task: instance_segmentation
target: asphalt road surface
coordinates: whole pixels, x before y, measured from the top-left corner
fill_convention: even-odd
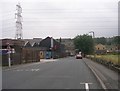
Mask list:
[[[104,84],[100,82],[102,80],[99,80],[100,76],[96,77],[97,74],[95,75],[94,71],[97,72],[96,70],[91,70],[90,67],[92,67],[92,69],[98,69],[100,68],[102,70],[106,69],[108,69],[103,67],[99,64],[95,63],[93,63],[89,60],[84,58],[82,59],[75,59],[75,57],[69,57],[67,58],[55,59],[55,61],[53,61],[42,63],[41,62],[35,63],[27,64],[12,68],[8,69],[4,69],[2,73],[3,81],[2,80],[3,86],[2,84],[3,89],[88,89],[86,90],[93,89],[102,89],[104,88]],[[111,78],[107,75],[106,75],[109,81],[106,83],[110,82],[115,84],[114,85],[110,85],[115,89],[116,89],[118,84],[117,82],[118,78],[116,73],[112,72],[110,72],[109,75],[112,74],[114,78],[113,81],[111,76]],[[100,67],[98,68],[97,68],[93,67],[95,66]],[[104,73],[101,73],[103,77]],[[95,65],[93,66],[91,65]],[[99,73],[100,71],[97,73]],[[105,73],[107,73],[106,71]]]

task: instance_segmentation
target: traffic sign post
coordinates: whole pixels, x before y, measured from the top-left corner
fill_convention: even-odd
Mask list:
[[[8,64],[10,68],[11,66],[11,60],[10,55],[11,51],[9,50],[11,49],[9,43],[7,44],[8,54]]]
[[[8,59],[9,67],[11,67],[11,61],[10,56],[10,52],[8,52]]]

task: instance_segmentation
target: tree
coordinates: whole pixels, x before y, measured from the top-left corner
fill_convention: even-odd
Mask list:
[[[102,37],[98,38],[95,38],[95,43],[97,44],[101,44],[105,45],[107,42],[106,38]]]
[[[92,38],[92,36],[87,35],[83,34],[85,35],[79,35],[74,38],[74,42],[75,48],[79,50],[80,51],[82,51],[82,53],[87,54],[92,54],[94,51],[94,42]]]
[[[112,45],[113,43],[113,37],[108,37],[110,38],[106,38],[106,42],[107,40],[106,45]]]
[[[113,43],[116,45],[120,45],[120,36],[117,36],[113,37]]]

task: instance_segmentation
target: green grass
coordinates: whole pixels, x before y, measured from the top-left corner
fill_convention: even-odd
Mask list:
[[[104,55],[95,55],[96,58],[102,59],[109,62],[110,61],[115,64],[120,65],[120,59],[119,61],[120,55],[120,54],[116,55],[112,54],[108,54]],[[94,58],[94,55],[86,55],[89,57]]]
[[[120,63],[120,60],[117,60],[120,58],[118,58],[120,55],[114,55],[110,54],[112,55],[96,55],[96,58],[99,58],[104,60],[114,62],[112,63],[116,64]]]

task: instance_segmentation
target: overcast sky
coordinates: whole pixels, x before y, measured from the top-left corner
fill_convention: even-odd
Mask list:
[[[107,37],[111,37],[117,35],[118,35],[118,1],[120,0],[2,0],[0,4],[0,5],[2,9],[0,12],[2,12],[2,17],[0,14],[0,20],[2,20],[2,25],[0,26],[0,30],[2,30],[2,38],[15,38],[15,30],[16,32],[15,23],[15,19],[16,5],[19,1],[23,10],[22,14],[23,20],[23,38],[44,38],[48,36],[50,36],[56,38],[61,38],[59,37],[66,38],[73,38],[77,35],[80,35],[88,33],[90,31],[94,31],[96,37],[102,37],[100,36]]]

